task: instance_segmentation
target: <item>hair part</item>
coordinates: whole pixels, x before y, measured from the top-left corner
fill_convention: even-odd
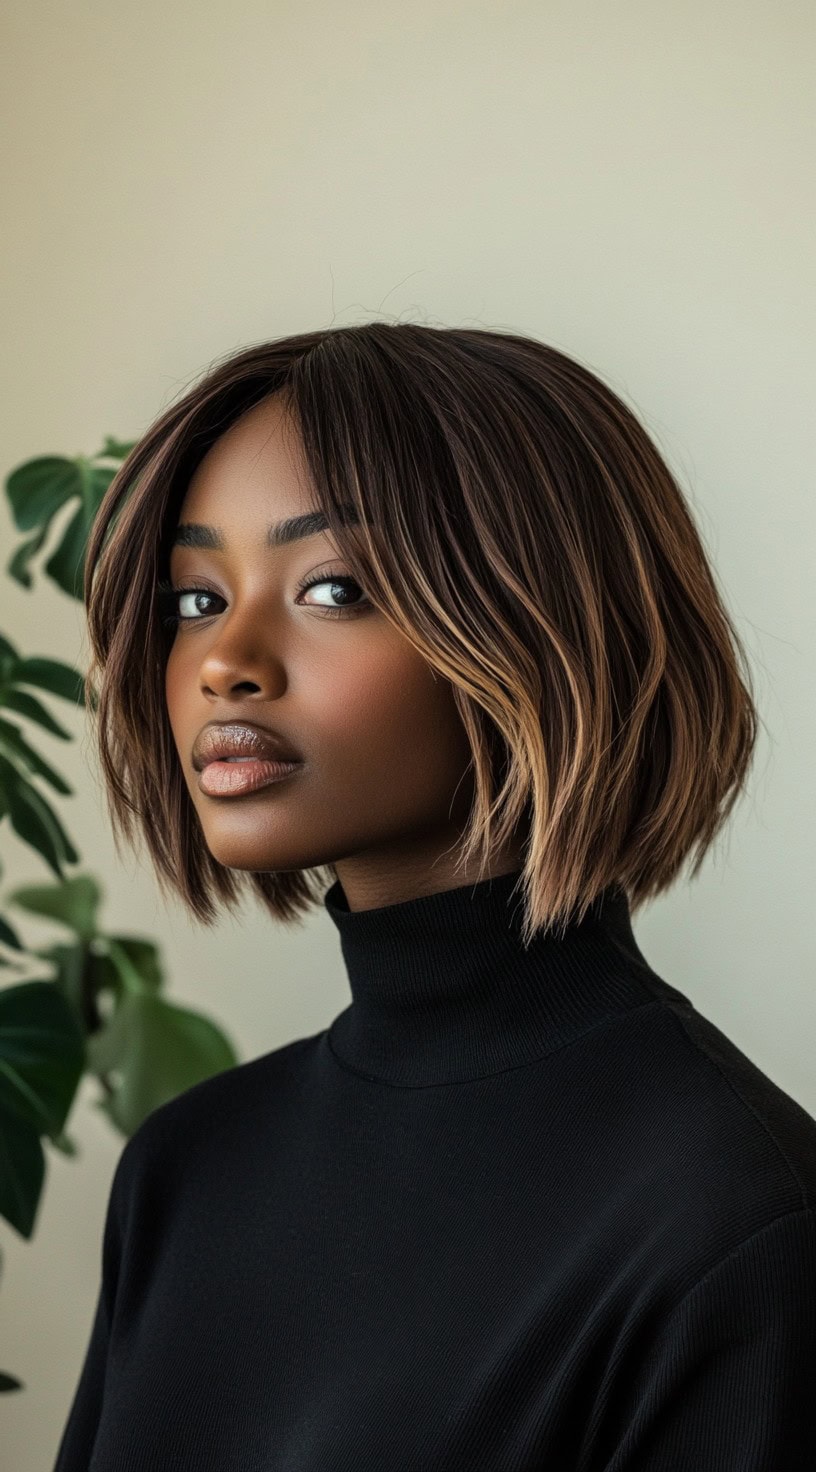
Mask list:
[[[746,783],[759,723],[748,662],[681,490],[650,436],[622,400],[585,366],[538,340],[509,332],[378,322],[288,336],[221,359],[142,435],[114,477],[95,516],[87,548],[84,591],[92,655],[86,680],[115,840],[143,836],[159,879],[206,925],[250,886],[275,918],[292,922],[317,904],[334,869],[257,873],[228,870],[210,855],[178,759],[166,710],[164,676],[171,638],[157,614],[156,582],[167,574],[172,536],[189,478],[211,445],[242,414],[273,393],[283,393],[304,448],[316,504],[366,595],[450,685],[472,752],[475,794],[457,862],[487,871],[490,855],[520,832],[524,834],[525,942],[539,929],[582,919],[601,889],[618,884],[633,910],[670,887],[688,859],[693,879]]]

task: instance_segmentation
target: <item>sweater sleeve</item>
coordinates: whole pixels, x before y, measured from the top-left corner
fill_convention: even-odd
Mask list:
[[[117,1163],[109,1193],[103,1232],[100,1282],[93,1321],[81,1371],[67,1420],[62,1435],[53,1472],[87,1472],[102,1408],[112,1309],[119,1273],[122,1238],[122,1197],[125,1179],[131,1160],[131,1137],[126,1143]]]
[[[716,1264],[682,1299],[655,1340],[647,1346],[625,1395],[626,1410],[600,1460],[592,1461],[593,1472],[677,1472],[680,1468],[703,1472],[811,1472],[816,1466],[816,1212],[811,1208],[784,1215],[751,1236]]]

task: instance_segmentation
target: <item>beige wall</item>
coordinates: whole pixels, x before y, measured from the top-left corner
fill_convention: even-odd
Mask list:
[[[816,1115],[813,834],[816,829],[812,429],[814,392],[814,8],[804,0],[550,3],[259,3],[71,3],[7,0],[0,93],[4,117],[3,473],[34,454],[95,452],[106,433],[133,438],[215,357],[268,336],[379,317],[514,328],[550,341],[593,367],[637,409],[682,478],[753,663],[765,723],[749,793],[701,878],[654,905],[635,927],[647,956],[789,1093]],[[334,930],[321,913],[298,938],[281,938],[259,912],[204,933],[161,900],[144,860],[118,861],[80,719],[74,744],[36,738],[78,793],[62,810],[88,867],[107,881],[104,924],[159,937],[171,978],[170,996],[222,1020],[245,1059],[324,1027],[349,1000]],[[48,1472],[80,1371],[98,1286],[102,1219],[120,1141],[93,1107],[95,1089],[87,1079],[68,1125],[83,1151],[73,1162],[51,1151],[35,1237],[25,1244],[1,1221],[0,1365],[26,1381],[25,1391],[0,1397],[0,1438],[10,1472]],[[28,595],[0,574],[1,626],[26,651],[84,663],[82,609],[44,583]],[[49,872],[2,826],[5,883],[47,880]],[[3,499],[2,537],[13,529]]]

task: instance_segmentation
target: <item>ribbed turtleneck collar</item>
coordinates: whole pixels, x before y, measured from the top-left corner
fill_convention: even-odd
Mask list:
[[[324,894],[324,906],[338,930],[353,1001],[329,1029],[329,1044],[339,1061],[368,1078],[410,1087],[450,1083],[491,1075],[541,1058],[607,1020],[652,998],[638,981],[638,969],[647,965],[635,942],[625,890],[615,885],[601,892],[582,921],[571,923],[563,934],[536,935],[526,950],[521,939],[523,895],[519,871],[429,895],[362,911],[351,911],[339,879]]]

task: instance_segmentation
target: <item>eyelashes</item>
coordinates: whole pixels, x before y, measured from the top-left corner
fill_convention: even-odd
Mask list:
[[[363,602],[359,604],[354,604],[339,608],[323,607],[322,611],[330,616],[342,617],[367,610],[372,606],[366,598],[360,585],[349,575],[324,571],[323,573],[306,577],[299,582],[296,589],[297,601],[303,593],[312,587],[323,584],[347,586],[355,589],[363,595]]]
[[[178,611],[178,601],[183,595],[194,594],[223,601],[220,595],[201,585],[189,585],[176,588],[169,580],[161,579],[156,584],[156,598],[162,625],[172,631],[180,625],[188,625],[205,619],[210,615],[206,613],[195,616],[183,615]],[[347,586],[364,593],[356,580],[345,574],[325,571],[319,574],[305,577],[296,587],[296,601],[311,587],[324,584]],[[321,606],[321,613],[330,618],[352,617],[369,610],[371,606],[364,594],[364,603],[337,608]]]

